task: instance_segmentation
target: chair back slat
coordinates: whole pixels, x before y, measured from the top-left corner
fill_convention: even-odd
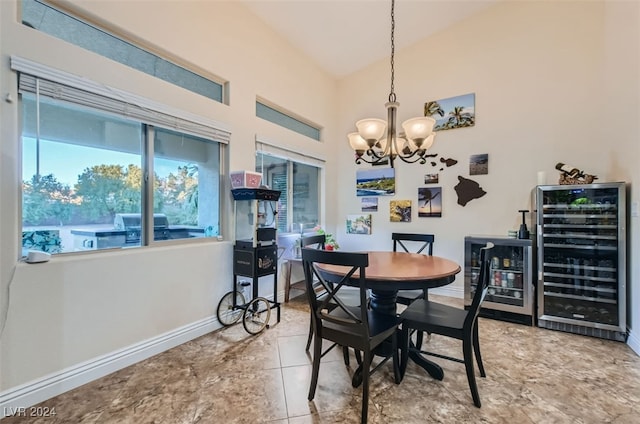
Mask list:
[[[366,280],[365,269],[368,265],[368,254],[334,251],[326,251],[308,248],[302,248],[302,261],[307,289],[309,303],[317,325],[323,326],[323,321],[351,328],[357,333],[368,337],[369,331],[367,308],[357,308],[349,307],[340,297],[342,289],[348,286],[347,282],[357,279],[359,288],[361,305],[366,305]],[[324,272],[317,267],[318,264],[338,265],[345,266],[348,270],[343,276],[337,277]],[[324,289],[321,293],[313,289],[313,285],[319,285]],[[353,277],[355,273],[359,273],[357,277]]]
[[[488,242],[485,247],[480,248],[480,266],[478,282],[476,288],[476,290],[465,321],[464,326],[473,326],[476,321],[478,314],[479,314],[481,305],[487,294],[490,282],[490,258],[489,253],[494,247],[493,243]]]
[[[432,234],[401,233],[392,233],[393,247],[394,252],[398,251],[398,247],[400,247],[406,252],[411,252],[407,246],[403,242],[409,241],[414,242],[422,242],[419,249],[412,253],[422,253],[426,249],[425,254],[432,256],[433,252],[434,235]]]
[[[312,247],[316,249],[323,250],[325,249],[326,237],[324,234],[320,234],[316,235],[308,236],[301,238],[301,248],[308,247]]]

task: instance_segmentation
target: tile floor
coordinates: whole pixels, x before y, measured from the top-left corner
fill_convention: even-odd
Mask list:
[[[311,359],[304,350],[308,325],[308,311],[305,299],[301,296],[282,306],[282,321],[256,336],[248,335],[240,324],[209,334],[37,405],[57,409],[54,418],[4,418],[2,424],[27,423],[156,423],[160,424],[225,423],[359,423],[362,390],[350,386],[350,369],[345,366],[338,350],[324,357],[315,401],[307,401]],[[479,409],[473,405],[462,364],[439,360],[445,371],[444,381],[435,381],[413,363],[400,385],[394,385],[390,362],[372,377],[369,404],[369,423],[376,423],[636,423],[640,422],[640,358],[623,343],[481,318],[480,329],[481,344],[487,377],[477,379],[483,406]],[[452,355],[461,351],[460,343],[433,335],[429,347]],[[461,306],[461,300],[433,295],[432,299]]]

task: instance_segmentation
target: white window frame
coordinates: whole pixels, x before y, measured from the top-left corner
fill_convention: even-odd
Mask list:
[[[20,93],[32,93],[45,95],[99,111],[106,112],[129,119],[135,120],[152,127],[160,127],[218,142],[221,147],[219,169],[221,182],[228,171],[224,168],[223,149],[230,141],[230,132],[222,123],[181,110],[108,86],[16,56],[11,56],[11,69],[19,74],[18,81]],[[152,241],[153,208],[143,208],[143,225],[147,236],[142,239],[142,246],[151,245]],[[144,163],[143,173],[153,172],[153,143],[147,143],[142,155],[148,158]],[[224,226],[222,222],[223,195],[218,205],[220,220],[218,240],[220,240]],[[142,193],[142,204],[150,204],[149,189]],[[178,239],[177,241],[194,241],[197,239]],[[220,191],[224,184],[220,183]]]

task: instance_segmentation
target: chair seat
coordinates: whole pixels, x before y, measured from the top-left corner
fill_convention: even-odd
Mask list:
[[[467,311],[462,309],[423,299],[419,299],[410,304],[406,310],[402,312],[400,316],[404,323],[411,328],[431,333],[448,335],[455,337],[462,334],[465,319],[467,315]]]
[[[396,330],[402,321],[399,317],[392,315],[379,313],[368,309],[369,335],[375,346],[377,342],[385,339]],[[325,321],[323,325],[323,338],[327,338],[339,344],[346,344],[360,350],[364,350],[365,345],[360,343],[353,343],[353,341],[362,341],[362,343],[370,343],[361,339],[362,335],[358,333],[355,328],[345,325],[341,325],[337,323]],[[348,318],[347,313],[339,308],[330,312],[329,315],[336,318]],[[360,314],[358,307],[349,307],[349,310],[357,316]],[[346,339],[342,335],[349,335]],[[352,341],[348,344],[346,340]],[[338,340],[335,340],[336,333]]]

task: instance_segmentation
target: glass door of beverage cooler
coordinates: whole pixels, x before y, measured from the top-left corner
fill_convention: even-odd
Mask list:
[[[537,192],[538,211],[537,216],[539,252],[539,326],[621,340],[625,338],[626,327],[625,320],[625,218],[624,183],[563,186],[539,186]]]
[[[513,320],[516,317],[505,314],[489,313],[489,311],[500,311],[520,315],[524,322],[532,325],[533,311],[533,291],[531,265],[532,261],[532,241],[527,239],[523,240],[497,236],[493,237],[469,236],[465,238],[465,306],[469,306],[475,293],[479,275],[479,253],[481,248],[485,246],[487,242],[492,242],[495,246],[491,252],[490,282],[488,293],[482,306],[483,311],[482,315]]]

